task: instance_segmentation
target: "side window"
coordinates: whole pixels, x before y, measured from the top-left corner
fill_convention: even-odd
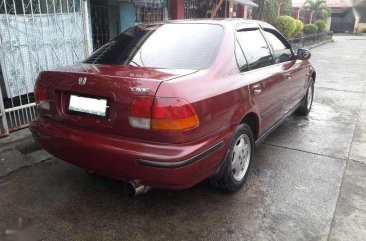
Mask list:
[[[246,71],[248,71],[249,70],[247,61],[246,60],[241,48],[238,42],[236,40],[235,50],[235,54],[238,66],[241,72]]]
[[[283,42],[274,34],[270,32],[265,31],[265,35],[269,42],[273,50],[275,58],[276,63],[282,63],[288,61],[292,58],[292,54],[291,49],[287,48]]]
[[[259,29],[255,30],[241,31],[237,32],[237,37],[238,41],[244,52],[244,54],[251,70],[268,66],[273,64],[273,58],[269,48],[264,38]]]

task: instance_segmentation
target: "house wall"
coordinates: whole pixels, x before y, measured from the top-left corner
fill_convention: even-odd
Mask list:
[[[170,0],[168,4],[169,4],[168,10],[168,14],[169,18],[173,20],[180,19],[184,19],[184,0]]]
[[[134,4],[127,2],[123,2],[119,4],[120,12],[120,32],[122,32],[135,25],[136,17],[136,7]]]

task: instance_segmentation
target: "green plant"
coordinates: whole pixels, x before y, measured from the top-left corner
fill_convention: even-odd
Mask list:
[[[296,29],[296,23],[294,18],[290,16],[281,16],[276,19],[275,25],[280,32],[287,38],[291,37],[295,31]]]
[[[326,22],[322,20],[318,20],[313,23],[318,27],[318,32],[323,32],[325,30],[326,26]]]
[[[252,9],[252,19],[258,20],[265,21],[273,25],[274,25],[276,18],[283,15],[292,15],[293,13],[292,0],[262,0],[260,1],[255,1],[255,3],[259,6]]]
[[[318,32],[318,28],[317,25],[313,24],[305,24],[304,27],[304,33],[307,34],[313,34]]]
[[[366,33],[366,28],[362,28],[360,31],[360,33]]]
[[[301,35],[301,33],[304,27],[304,25],[302,21],[298,19],[295,20],[296,28],[293,34],[293,35],[297,37],[297,36]]]
[[[276,4],[276,0],[269,0],[268,9],[267,13],[265,17],[265,21],[273,25],[274,25],[278,16],[278,12]]]
[[[307,11],[308,15],[308,22],[309,24],[312,23],[314,17],[316,19],[321,19],[325,20],[330,16],[331,12],[330,8],[328,8],[326,4],[326,0],[306,0],[303,6],[306,11]]]

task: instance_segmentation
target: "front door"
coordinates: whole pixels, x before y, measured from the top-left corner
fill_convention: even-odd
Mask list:
[[[267,43],[263,36],[262,32],[259,29],[251,28],[237,31],[237,39],[245,57],[248,67],[247,71],[244,70],[243,77],[249,84],[251,99],[252,104],[260,114],[260,117],[262,121],[262,130],[267,130],[283,117],[283,112],[284,103],[283,99],[284,95],[283,76],[281,72],[281,66],[274,65],[274,61],[273,56]]]
[[[295,105],[300,102],[304,95],[307,76],[306,77],[307,72],[306,68],[303,68],[303,61],[296,59],[290,45],[283,37],[280,33],[273,29],[264,29],[264,33],[266,38],[268,42],[271,47],[275,60],[276,66],[280,67],[279,72],[281,72],[284,80],[283,84],[284,92],[283,101],[284,99],[284,114],[292,110]]]

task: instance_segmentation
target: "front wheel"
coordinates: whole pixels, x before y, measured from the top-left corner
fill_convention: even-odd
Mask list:
[[[246,124],[241,124],[236,130],[226,158],[221,169],[217,175],[211,178],[211,183],[216,187],[226,192],[234,192],[238,190],[242,187],[245,182],[248,175],[248,172],[253,155],[254,149],[254,143],[253,134],[251,128]]]
[[[308,89],[306,95],[302,101],[301,106],[296,110],[296,114],[301,115],[308,115],[310,112],[312,107],[314,92],[314,81],[311,77]]]

